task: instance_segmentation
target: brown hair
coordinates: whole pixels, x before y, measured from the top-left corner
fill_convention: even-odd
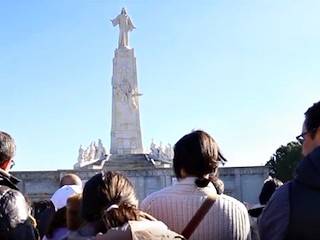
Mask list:
[[[83,219],[89,222],[99,222],[102,217],[107,229],[111,227],[121,226],[129,220],[138,220],[139,211],[137,208],[138,202],[134,192],[134,188],[130,181],[123,175],[117,172],[104,171],[92,177],[85,185],[82,197],[83,197],[81,210]],[[117,204],[117,207],[107,211],[107,210],[113,204]]]
[[[15,153],[16,147],[14,139],[7,133],[5,132],[0,131],[0,164],[4,162],[5,161],[12,159]]]
[[[80,213],[82,197],[82,195],[81,193],[72,196],[68,198],[67,203],[67,209],[66,220],[68,229],[72,230],[73,231],[77,230],[84,222],[84,220],[81,216]]]
[[[194,176],[198,178],[195,183],[199,187],[203,187],[207,186],[209,182],[217,178],[217,173],[219,162],[223,164],[227,161],[220,152],[217,144],[213,138],[207,133],[201,130],[197,130],[190,133],[184,136],[176,143],[174,147],[174,151],[173,166],[175,174],[178,179],[182,178],[181,173],[182,168],[188,175]],[[203,177],[208,174],[211,174],[209,179]]]
[[[130,220],[138,220],[140,211],[137,209],[138,201],[135,194],[134,188],[132,184],[126,177],[119,173],[115,172],[104,172],[103,176],[103,180],[105,187],[105,197],[108,204],[107,204],[103,214],[103,220],[105,224],[107,229],[109,228],[121,226]],[[116,208],[107,209],[115,203]]]
[[[77,185],[81,187],[82,187],[82,183],[80,177],[75,174],[71,173],[67,173],[69,174],[65,174],[60,180],[60,187],[67,185]]]

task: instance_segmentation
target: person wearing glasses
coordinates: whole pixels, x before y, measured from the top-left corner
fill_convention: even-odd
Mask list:
[[[10,174],[9,171],[14,165],[13,157],[14,157],[16,145],[13,138],[7,133],[0,131],[0,240],[11,240],[15,239],[24,240],[32,240],[39,239],[34,224],[34,222],[30,216],[30,209],[23,195],[21,194],[16,186],[19,180]]]
[[[302,153],[304,157],[299,164],[296,170],[296,177],[282,186],[275,192],[265,208],[259,221],[259,228],[261,240],[268,239],[278,240],[283,239],[320,239],[320,210],[319,206],[320,200],[320,101],[311,106],[305,113],[305,118],[302,133],[295,138],[302,144]]]

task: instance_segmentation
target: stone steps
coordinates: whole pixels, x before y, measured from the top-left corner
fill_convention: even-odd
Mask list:
[[[155,167],[151,161],[149,161],[145,154],[125,154],[123,155],[111,155],[111,156],[108,161],[106,161],[103,167],[104,169],[109,170],[135,170],[150,169],[154,169]]]

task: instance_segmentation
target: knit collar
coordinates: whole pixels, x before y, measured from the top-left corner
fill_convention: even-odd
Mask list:
[[[196,186],[195,181],[198,178],[194,177],[187,177],[185,178],[180,179],[173,185],[175,185],[175,189],[183,189],[184,194],[185,193],[187,192],[195,196],[199,194],[203,197],[203,193],[208,196],[215,196],[217,195],[217,191],[213,184],[213,183],[210,182],[206,187],[202,188]]]
[[[195,185],[195,180],[198,178],[196,177],[187,177],[179,179],[178,180],[176,183],[176,184],[181,185]]]
[[[206,187],[202,188],[197,187],[195,183],[195,180],[198,178],[196,177],[187,177],[179,179],[178,180],[175,184],[175,185],[180,186],[192,186],[194,188],[202,189],[204,190],[209,189],[210,192],[212,188],[213,190],[214,188],[215,193],[216,191],[216,190],[213,184],[213,183],[210,182]]]

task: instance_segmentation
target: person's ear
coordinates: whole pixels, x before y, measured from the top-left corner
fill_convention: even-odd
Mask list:
[[[0,168],[5,171],[6,171],[10,170],[8,169],[10,164],[10,159],[6,160],[0,163]]]
[[[318,127],[315,133],[314,139],[316,143],[317,146],[320,146],[320,127]]]

